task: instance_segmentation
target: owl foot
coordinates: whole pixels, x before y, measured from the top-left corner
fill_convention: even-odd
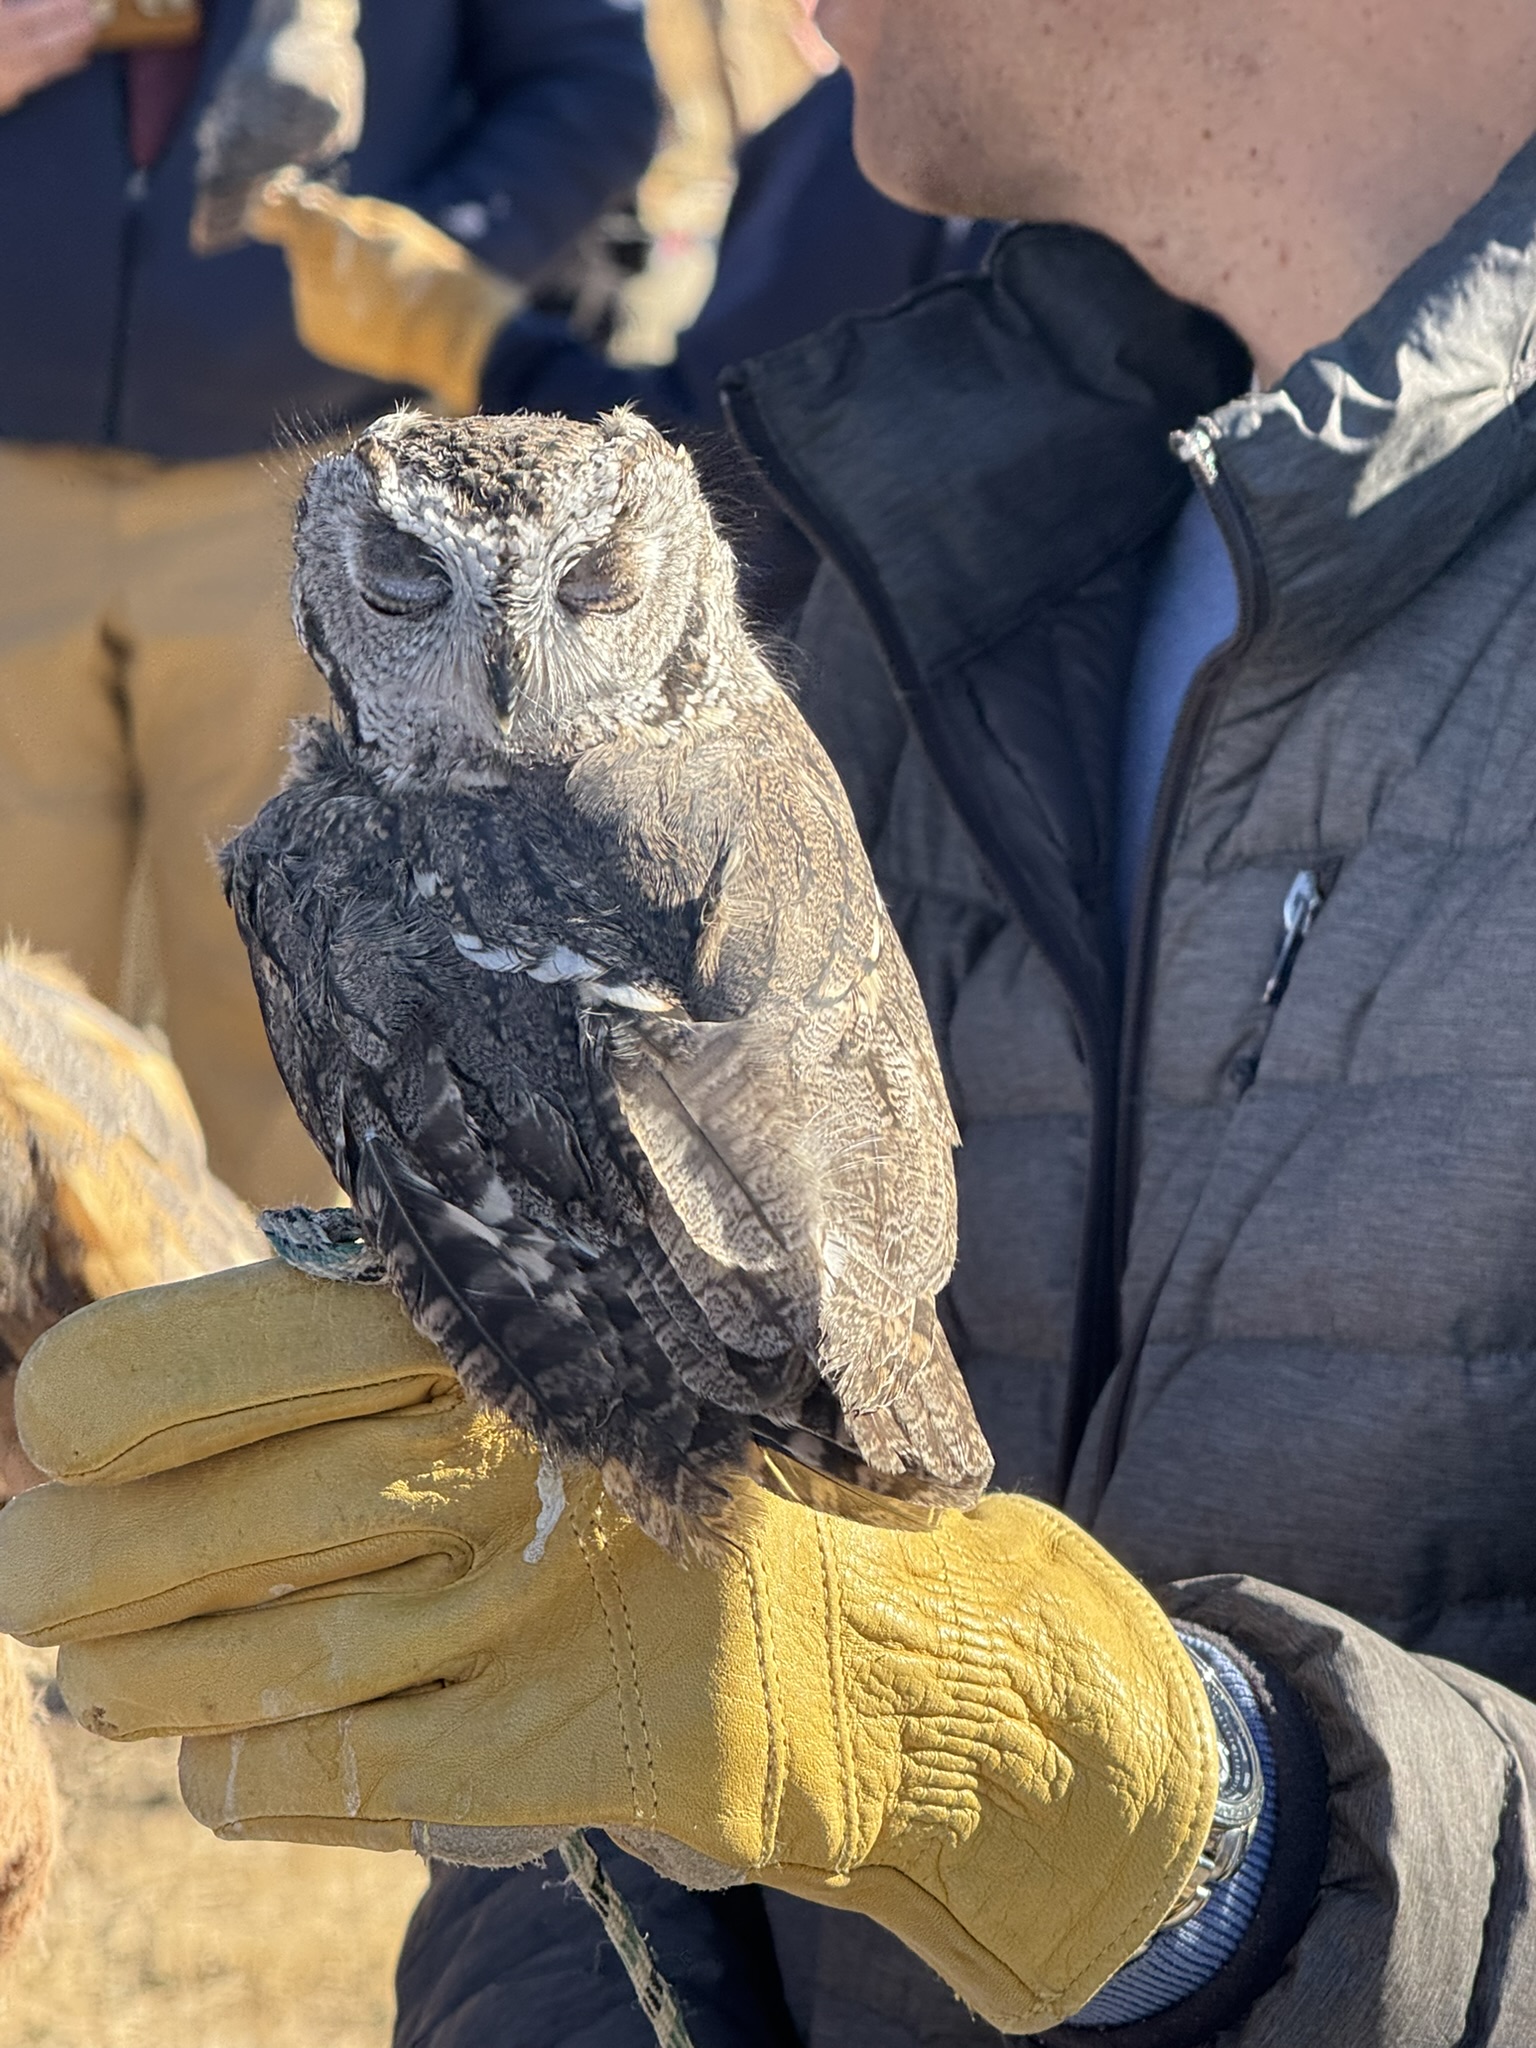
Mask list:
[[[343,1207],[320,1209],[299,1206],[261,1211],[256,1222],[276,1257],[293,1268],[318,1279],[376,1283],[386,1279],[385,1266],[364,1238],[355,1209]]]

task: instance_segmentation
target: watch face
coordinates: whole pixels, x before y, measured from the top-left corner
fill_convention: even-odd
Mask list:
[[[1199,1670],[1216,1725],[1221,1753],[1221,1768],[1213,1827],[1252,1828],[1262,1811],[1265,1790],[1263,1769],[1254,1739],[1242,1715],[1198,1637],[1181,1638]]]

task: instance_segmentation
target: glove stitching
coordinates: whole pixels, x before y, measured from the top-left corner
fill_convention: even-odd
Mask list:
[[[1194,1720],[1210,1727],[1210,1710],[1193,1662],[1180,1646],[1178,1661],[1174,1666],[1174,1688],[1182,1694]],[[1113,1957],[1115,1969],[1125,1960],[1125,1934],[1123,1930],[1104,1942],[1094,1956],[1081,1966],[1069,1984],[1059,1987],[1062,1996],[1076,1996],[1085,1982],[1099,1972],[1107,1959]],[[1096,1582],[1103,1569],[1098,1545],[1075,1525],[1062,1521],[1054,1533],[1057,1552],[1071,1548],[1080,1564],[1092,1567]],[[1188,1807],[1203,1799],[1208,1789],[1213,1797],[1218,1766],[1212,1729],[1210,1742],[1205,1746],[1204,1769],[1197,1792],[1185,1801]],[[1172,1630],[1166,1614],[1140,1582],[1132,1578],[1125,1589],[1127,1597],[1138,1598],[1143,1609]],[[1174,1897],[1174,1888],[1170,1887],[1168,1902]],[[1128,1843],[1121,1855],[1131,1853]]]
[[[754,1639],[762,1696],[767,1754],[760,1819],[761,1839],[759,1862],[765,1865],[776,1860],[778,1824],[785,1770],[773,1702],[780,1689],[773,1663],[772,1639],[768,1622],[768,1613],[759,1578],[760,1560],[750,1548],[745,1557],[745,1577],[752,1611]]]
[[[646,1783],[649,1802],[649,1817],[653,1822],[658,1816],[658,1792],[655,1769],[654,1752],[646,1715],[634,1632],[622,1582],[615,1572],[614,1580],[620,1617],[622,1621],[630,1671],[630,1696],[639,1728],[644,1757]]]
[[[629,1728],[629,1701],[626,1695],[622,1665],[612,1623],[610,1605],[582,1529],[578,1523],[574,1531],[579,1553],[589,1576],[598,1609],[602,1615],[619,1709],[619,1729],[630,1786],[631,1805],[635,1821],[642,1823],[655,1818],[655,1788],[653,1779],[651,1809],[648,1815],[643,1807]]]
[[[851,1869],[860,1835],[858,1829],[858,1788],[840,1654],[842,1622],[841,1607],[833,1589],[833,1576],[829,1567],[827,1534],[819,1516],[815,1527],[827,1624],[825,1643],[829,1689],[843,1788],[839,1820],[843,1841],[836,1846],[831,1868],[835,1874],[846,1877]]]

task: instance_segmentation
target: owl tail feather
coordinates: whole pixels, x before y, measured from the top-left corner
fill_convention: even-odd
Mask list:
[[[489,1226],[459,1207],[410,1166],[387,1137],[371,1131],[358,1144],[351,1191],[358,1215],[413,1323],[450,1361],[470,1392],[527,1428],[558,1461],[578,1460],[602,1467],[606,1487],[627,1513],[667,1548],[696,1555],[708,1549],[707,1529],[730,1514],[731,1499],[722,1479],[745,1455],[745,1420],[696,1397],[682,1382],[646,1325],[624,1282],[621,1251],[597,1249],[528,1219],[512,1218]],[[620,1453],[614,1447],[614,1411],[622,1410],[627,1441]]]
[[[942,1508],[973,1508],[983,1488],[974,1484],[951,1485],[919,1471],[884,1472],[873,1469],[850,1443],[842,1440],[846,1425],[834,1436],[797,1422],[780,1426],[756,1416],[751,1420],[754,1476],[771,1491],[824,1511],[885,1527],[928,1527]]]

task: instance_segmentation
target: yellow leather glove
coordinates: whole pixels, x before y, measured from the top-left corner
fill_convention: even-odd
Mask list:
[[[408,208],[375,198],[346,196],[290,170],[271,180],[246,211],[245,228],[257,240],[282,245],[290,273],[296,328],[305,348],[321,359],[390,383],[408,383],[432,394],[449,410],[464,414],[477,409],[483,363],[497,331],[526,304],[526,293]]]
[[[1078,1528],[1039,1502],[1000,1495],[919,1531],[872,1527],[756,1491],[739,1549],[722,1568],[682,1567],[620,1517],[585,1473],[568,1473],[564,1514],[539,1530],[538,1458],[497,1417],[469,1409],[451,1376],[382,1290],[314,1281],[264,1264],[103,1302],[75,1314],[37,1343],[23,1367],[17,1409],[29,1454],[60,1481],[20,1497],[0,1514],[0,1624],[29,1642],[61,1641],[60,1684],[84,1725],[113,1737],[183,1734],[182,1790],[194,1814],[219,1833],[428,1849],[467,1861],[519,1861],[575,1826],[598,1825],[684,1883],[754,1880],[876,1918],[924,1958],[980,2013],[1006,2031],[1033,2032],[1076,2010],[1155,1928],[1191,1872],[1211,1821],[1217,1785],[1216,1734],[1192,1664],[1149,1595]]]

